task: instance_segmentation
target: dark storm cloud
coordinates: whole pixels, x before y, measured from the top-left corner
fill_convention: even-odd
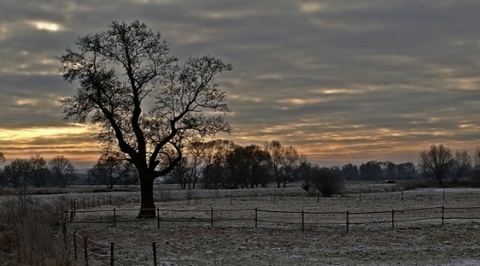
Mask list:
[[[351,156],[352,160],[387,158],[416,160],[419,151],[433,143],[442,143],[458,148],[469,149],[478,146],[480,89],[480,37],[478,33],[480,1],[386,1],[382,0],[358,1],[146,1],[18,1],[6,0],[0,12],[0,88],[3,94],[0,103],[1,128],[51,126],[59,126],[63,123],[58,99],[74,92],[75,86],[64,83],[58,73],[58,57],[68,47],[72,47],[79,36],[105,30],[112,21],[132,21],[138,19],[163,35],[170,44],[172,53],[182,60],[192,56],[213,55],[233,64],[234,70],[219,77],[216,81],[227,91],[231,112],[227,117],[233,127],[232,139],[243,144],[262,143],[266,140],[276,139],[299,148],[317,161],[334,162]]]

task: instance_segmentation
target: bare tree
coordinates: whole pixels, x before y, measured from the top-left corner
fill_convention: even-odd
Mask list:
[[[230,128],[223,118],[224,113],[229,111],[226,102],[226,96],[214,81],[214,77],[220,73],[231,70],[231,65],[213,57],[191,58],[182,64],[176,64],[177,59],[170,55],[168,45],[159,33],[155,33],[148,29],[146,24],[136,21],[130,24],[114,22],[110,25],[109,30],[80,38],[77,43],[79,51],[67,49],[67,53],[60,57],[64,79],[69,82],[79,81],[80,86],[75,95],[65,98],[62,102],[67,119],[71,119],[78,123],[85,123],[90,116],[92,123],[99,125],[100,131],[96,137],[100,142],[114,146],[127,155],[129,160],[138,171],[141,187],[141,208],[137,218],[150,218],[156,216],[153,195],[154,178],[168,174],[183,157],[183,148],[193,137],[200,138],[222,132],[229,132]]]
[[[67,158],[61,155],[53,158],[48,162],[49,168],[52,174],[55,179],[58,186],[64,188],[71,184],[77,177],[76,175],[76,171],[74,167]]]
[[[188,159],[184,157],[172,170],[169,175],[172,179],[172,181],[179,184],[182,189],[186,189],[188,187],[186,186],[190,184],[190,179],[191,179],[189,175],[191,171],[189,166],[188,163]]]
[[[453,157],[450,149],[441,145],[437,146],[433,144],[428,151],[422,151],[419,156],[419,167],[425,177],[432,178],[439,182],[439,184],[443,184],[443,182],[447,176],[449,171],[451,161]]]
[[[133,180],[137,179],[134,169],[133,165],[127,161],[119,154],[102,154],[96,164],[88,172],[89,177],[95,180],[101,180],[101,183],[106,185],[108,189],[112,189],[120,180]]]
[[[2,170],[0,170],[0,187],[5,187],[6,185],[6,179],[4,175],[4,171]],[[0,154],[0,163],[1,163],[5,162],[5,158],[3,153],[1,151]]]
[[[5,166],[3,174],[6,180],[7,184],[9,184],[15,188],[25,187],[30,171],[30,165],[28,160],[24,159],[14,159],[10,164]]]
[[[471,169],[472,160],[471,159],[470,155],[468,155],[467,151],[462,151],[464,152],[457,151],[454,157],[451,161],[450,166],[450,172],[451,184],[453,185],[457,184],[459,180],[467,175]]]
[[[194,190],[199,180],[204,168],[211,159],[211,154],[209,149],[208,149],[211,144],[207,142],[195,141],[190,143],[187,147],[189,161],[188,159],[188,171],[189,169],[188,178],[188,189],[193,188]]]
[[[299,170],[302,160],[302,155],[298,153],[296,149],[291,146],[286,147],[281,145],[280,141],[273,141],[267,142],[264,146],[265,150],[269,153],[270,157],[270,164],[277,182],[277,186],[279,189],[283,183],[283,187],[285,187],[287,182],[293,178],[294,178],[296,170]]]
[[[285,188],[287,183],[290,179],[294,177],[295,172],[298,168],[300,166],[300,162],[301,156],[297,151],[296,149],[291,146],[288,146],[283,148],[283,160],[281,169],[281,173],[283,184],[283,188]]]
[[[42,187],[47,185],[47,178],[49,174],[49,171],[47,167],[47,163],[45,159],[38,154],[37,154],[29,159],[30,168],[30,172],[31,170],[29,177],[31,179],[31,183],[36,187]]]
[[[476,151],[475,149],[474,159],[475,169],[476,171],[480,171],[480,146],[477,146]]]
[[[283,152],[281,143],[278,141],[273,140],[275,141],[268,142],[264,145],[266,150],[270,155],[270,162],[277,184],[277,186],[279,189],[282,181],[281,176],[280,169],[284,160]]]
[[[228,140],[218,139],[206,143],[204,152],[205,166],[202,172],[206,188],[213,188],[215,189],[228,186],[227,183],[226,165],[227,155],[231,153],[238,146],[233,142]]]

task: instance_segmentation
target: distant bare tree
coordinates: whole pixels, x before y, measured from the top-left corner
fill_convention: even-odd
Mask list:
[[[417,173],[417,170],[414,164],[410,162],[405,162],[407,163],[402,163],[397,165],[397,170],[398,178],[401,179],[410,179],[416,177]]]
[[[227,184],[226,169],[226,165],[227,155],[231,153],[237,146],[233,141],[218,139],[206,143],[204,152],[205,166],[202,173],[206,188],[213,188],[215,189],[228,186]]]
[[[227,187],[232,188],[244,187],[245,188],[253,188],[259,185],[265,186],[269,178],[269,172],[268,174],[270,155],[265,150],[258,146],[254,145],[251,145],[246,147],[238,146],[227,155],[226,162],[227,182],[226,180]]]
[[[76,171],[74,167],[67,158],[62,155],[61,156],[57,156],[51,159],[48,164],[51,172],[55,179],[58,186],[64,188],[71,184],[77,177],[76,175]]]
[[[359,168],[362,180],[371,180],[378,181],[382,176],[382,169],[379,162],[375,161],[369,161],[369,162],[361,164]]]
[[[423,176],[437,180],[439,184],[443,184],[443,182],[447,176],[449,172],[450,165],[453,158],[452,154],[449,148],[445,147],[442,145],[432,145],[428,151],[422,151],[419,156],[419,167],[422,172]]]
[[[209,142],[195,141],[190,143],[187,147],[188,157],[188,170],[189,170],[187,178],[188,184],[188,189],[192,188],[195,189],[197,183],[198,183],[204,168],[211,160],[211,149],[208,149],[213,145]]]
[[[283,184],[283,188],[287,187],[286,186],[286,183],[290,181],[294,176],[295,172],[298,168],[300,166],[300,162],[301,156],[296,149],[291,146],[288,146],[283,148],[283,157],[284,155],[283,165],[281,169],[281,173]]]
[[[470,156],[466,151],[461,152],[457,151],[454,157],[451,161],[450,166],[450,172],[451,184],[453,185],[457,184],[460,179],[466,176],[470,172],[471,168],[472,160]]]
[[[6,185],[6,179],[4,175],[4,171],[2,170],[0,170],[0,187],[5,187]],[[6,162],[5,161],[5,159],[4,154],[0,152],[0,163]]]
[[[480,146],[477,146],[476,150],[475,151],[474,158],[475,170],[478,172],[480,172]]]
[[[172,179],[172,181],[179,184],[182,189],[186,189],[188,187],[186,186],[190,184],[190,177],[189,175],[191,171],[189,166],[188,165],[188,159],[186,158],[182,158],[182,159],[172,170],[169,175]]]
[[[30,172],[30,165],[28,160],[24,159],[14,159],[10,164],[5,166],[3,174],[6,180],[7,184],[11,184],[14,188],[19,188],[25,186]]]
[[[137,175],[135,169],[132,164],[123,158],[121,154],[102,154],[96,164],[88,172],[89,177],[95,180],[101,181],[101,183],[106,185],[108,189],[112,189],[120,180],[137,180]],[[128,181],[125,183],[133,183],[133,181]]]
[[[282,182],[281,177],[280,169],[282,165],[283,160],[283,152],[281,143],[279,141],[273,140],[275,141],[267,142],[264,146],[266,150],[270,155],[270,163],[273,170],[273,173],[277,183],[277,187],[280,188],[281,182]]]
[[[38,154],[34,155],[36,156],[32,156],[29,160],[30,168],[31,173],[30,171],[29,179],[30,179],[33,186],[38,187],[42,187],[47,185],[47,180],[49,173],[46,160]]]
[[[354,165],[350,163],[345,165],[341,167],[342,176],[347,180],[355,180],[359,179],[359,170],[357,165]]]
[[[284,189],[287,183],[295,176],[295,171],[297,171],[300,166],[302,157],[294,147],[290,146],[285,147],[281,145],[279,141],[273,141],[267,142],[264,146],[265,150],[270,154],[270,163],[273,170],[274,175],[276,179],[278,189],[283,184]]]

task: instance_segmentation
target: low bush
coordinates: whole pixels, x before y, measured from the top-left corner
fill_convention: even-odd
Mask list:
[[[315,167],[311,169],[310,175],[304,187],[309,189],[313,188],[316,189],[323,197],[327,197],[331,196],[335,194],[339,194],[343,193],[344,187],[344,181],[342,177],[338,174],[334,172],[327,168],[321,168]]]

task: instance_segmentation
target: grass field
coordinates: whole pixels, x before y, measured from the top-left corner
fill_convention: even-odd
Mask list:
[[[116,224],[70,224],[69,232],[75,230],[79,241],[86,235],[92,248],[90,265],[107,265],[110,259],[110,243],[114,242],[115,265],[153,265],[152,242],[156,243],[158,265],[476,265],[480,264],[480,224],[480,220],[448,220],[443,226],[438,213],[427,214],[423,211],[411,212],[413,217],[434,216],[439,218],[399,223],[392,229],[390,223],[352,225],[348,233],[343,224],[343,214],[337,226],[307,225],[303,232],[298,214],[291,218],[286,215],[263,217],[270,222],[260,223],[256,229],[251,210],[257,209],[298,212],[302,210],[310,212],[370,212],[396,209],[401,220],[401,210],[438,206],[453,207],[480,207],[480,189],[424,189],[402,192],[394,184],[349,184],[348,194],[327,198],[307,197],[303,191],[296,186],[283,189],[227,190],[196,190],[191,192],[179,190],[173,187],[158,187],[157,192],[157,207],[164,210],[163,217],[172,216],[165,210],[180,210],[181,222],[162,222],[161,227],[157,228],[155,219]],[[119,215],[126,220],[134,221],[138,205],[135,201],[136,192],[119,191],[112,194],[115,208],[131,210]],[[210,208],[229,210],[225,216],[245,219],[244,221],[215,223],[213,228],[208,220]],[[479,208],[458,210],[457,215],[464,217],[480,217]],[[89,219],[108,214],[100,213],[78,214],[75,220]],[[107,211],[114,207],[107,204],[87,210],[103,209]],[[80,195],[91,197],[91,192]],[[326,219],[318,216],[315,221]],[[82,257],[78,261],[82,266]]]

